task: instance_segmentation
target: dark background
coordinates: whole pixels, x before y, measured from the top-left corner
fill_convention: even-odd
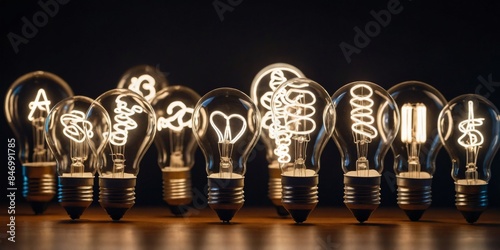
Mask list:
[[[284,1],[238,1],[232,6],[224,0],[217,1],[228,5],[233,10],[224,12],[222,21],[213,5],[213,1],[72,1],[60,6],[58,10],[27,44],[20,44],[16,54],[7,37],[9,31],[22,36],[23,16],[32,21],[33,16],[43,9],[34,1],[2,1],[0,3],[1,47],[0,76],[1,94],[5,95],[8,87],[16,78],[28,72],[39,70],[53,72],[67,81],[77,95],[84,95],[94,98],[117,85],[120,77],[128,68],[140,64],[149,64],[166,73],[170,84],[181,84],[192,88],[202,95],[215,88],[225,86],[234,87],[248,93],[253,78],[260,69],[271,63],[280,62],[290,63],[303,71],[306,76],[320,83],[332,94],[344,84],[357,80],[369,80],[387,89],[400,82],[408,80],[420,80],[435,86],[449,100],[461,94],[480,92],[500,107],[500,3],[496,1],[442,1],[400,0],[401,12],[392,16],[389,24],[381,29],[359,53],[351,56],[352,61],[348,64],[339,46],[342,41],[354,46],[355,27],[362,29],[375,18],[369,12],[386,10],[388,1]],[[338,150],[331,140],[323,153],[319,189],[321,206],[343,205],[343,181]],[[153,145],[143,159],[136,189],[137,205],[162,205],[161,173],[156,161],[156,150]],[[245,191],[246,205],[270,205],[267,196],[267,164],[264,150],[255,150],[255,157],[248,162]],[[451,162],[443,148],[438,156],[433,185],[433,206],[454,206],[454,185],[450,174]],[[392,166],[392,154],[388,153],[381,187],[383,206],[396,206],[395,182]],[[492,165],[492,178],[489,184],[490,206],[500,206],[500,157],[496,157]],[[206,183],[203,155],[198,150],[192,171],[195,190],[202,190]],[[2,115],[3,141],[13,136]],[[0,171],[1,193],[5,192],[7,168]],[[480,78],[488,80],[498,83],[485,87]],[[19,167],[16,183],[21,187],[21,173]]]

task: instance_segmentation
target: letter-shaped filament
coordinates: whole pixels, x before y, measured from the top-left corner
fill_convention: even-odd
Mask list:
[[[186,106],[183,102],[179,101],[174,101],[167,107],[166,112],[170,116],[166,118],[162,117],[158,117],[157,128],[159,132],[163,129],[169,129],[170,153],[170,167],[184,167],[183,154],[184,145],[183,144],[183,140],[185,132],[185,128],[187,127],[191,128],[191,125],[193,109]],[[174,115],[174,109],[177,110]]]
[[[245,118],[243,116],[236,114],[227,115],[220,111],[213,111],[210,116],[210,123],[213,128],[217,134],[218,138],[218,148],[220,156],[220,170],[219,174],[221,178],[231,178],[233,170],[233,162],[231,157],[234,143],[238,141],[245,131],[247,126]],[[231,130],[231,122],[230,122],[233,118],[241,121],[241,127],[237,135],[233,137]],[[224,127],[223,132],[218,128],[214,120],[215,116],[221,116],[224,120]],[[234,127],[238,124],[233,124]]]
[[[466,152],[466,171],[465,175],[467,184],[476,184],[478,176],[477,167],[477,156],[480,148],[484,141],[483,134],[475,128],[483,124],[484,118],[474,118],[473,102],[468,100],[468,119],[463,121],[458,124],[459,131],[463,133],[458,139],[458,143],[465,148]]]
[[[86,140],[88,138],[93,138],[92,124],[85,119],[85,114],[80,111],[74,110],[69,113],[61,116],[60,121],[64,127],[63,131],[64,135],[70,139],[70,157],[72,161],[70,168],[70,172],[71,176],[82,176],[84,172],[84,163],[87,159],[88,155],[88,146]]]
[[[33,130],[33,140],[34,144],[33,153],[33,162],[42,162],[51,161],[52,157],[48,149],[47,151],[44,135],[44,131],[43,127],[50,108],[51,101],[47,97],[46,93],[44,89],[39,89],[36,96],[35,100],[29,103],[30,112],[28,116],[28,120],[31,121]]]

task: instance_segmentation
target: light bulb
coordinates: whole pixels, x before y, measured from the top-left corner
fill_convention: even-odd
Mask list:
[[[398,204],[412,221],[418,221],[431,203],[431,190],[432,178],[436,168],[435,163],[438,153],[442,146],[437,129],[437,120],[439,113],[447,102],[444,96],[435,88],[425,83],[417,81],[406,81],[391,87],[388,91],[396,102],[400,110],[401,122],[398,134],[391,147],[394,155],[394,170],[397,178],[398,194]]]
[[[441,140],[452,161],[452,168],[451,175],[455,182],[456,200],[456,207],[462,214],[469,224],[477,221],[481,214],[486,208],[488,204],[487,189],[487,184],[491,177],[491,165],[494,157],[499,148],[500,118],[498,109],[487,99],[481,96],[474,94],[465,94],[452,99],[442,110],[439,115],[438,122],[438,131]]]
[[[335,110],[328,93],[321,85],[307,78],[293,78],[280,85],[274,92],[271,99],[271,107],[273,120],[270,133],[274,139],[277,146],[274,151],[281,169],[282,185],[282,203],[297,224],[305,221],[310,213],[316,206],[318,202],[318,172],[320,168],[320,160],[322,152],[331,135],[335,120]]]
[[[199,100],[194,109],[193,116],[193,124],[192,128],[197,142],[205,157],[208,182],[208,204],[218,215],[221,221],[229,222],[238,210],[244,205],[244,178],[248,156],[255,145],[260,135],[261,128],[259,111],[248,95],[236,89],[230,88],[218,88],[207,93]]]
[[[118,84],[117,88],[127,88],[133,91],[142,96],[149,102],[151,102],[158,92],[162,89],[168,86],[168,82],[164,74],[158,69],[148,65],[139,65],[133,67],[129,69],[122,75]]]
[[[46,141],[57,162],[57,171],[59,178],[59,202],[65,209],[71,219],[78,219],[86,209],[93,202],[93,191],[94,177],[101,154],[107,144],[111,126],[110,119],[106,110],[92,99],[84,96],[73,96],[65,99],[57,103],[51,110],[46,119],[44,128]]]
[[[283,63],[276,63],[267,66],[258,72],[252,83],[250,96],[259,109],[261,115],[262,131],[260,138],[266,149],[266,158],[268,162],[269,179],[268,184],[268,196],[276,208],[278,215],[283,216],[287,216],[288,212],[283,206],[281,202],[282,195],[281,172],[274,149],[276,149],[276,144],[274,139],[270,133],[270,128],[272,124],[271,98],[274,91],[283,83],[292,78],[305,77],[303,73],[298,69],[291,65]]]
[[[377,84],[366,81],[356,81],[345,85],[339,89],[331,96],[337,111],[337,119],[343,122],[337,122],[333,134],[333,138],[340,152],[342,167],[344,174],[344,202],[359,222],[365,222],[380,203],[380,190],[381,174],[383,170],[383,160],[397,134],[399,126],[399,113],[397,104],[388,92]]]
[[[102,167],[98,168],[100,192],[99,197],[99,201],[101,205],[107,212],[113,220],[120,220],[127,210],[132,207],[135,202],[135,192],[136,178],[139,172],[140,163],[145,153],[152,143],[156,132],[156,117],[153,108],[145,98],[128,89],[112,89],[100,95],[96,99],[107,111],[111,120],[111,130],[108,145],[105,149],[102,158]]]
[[[5,112],[7,120],[16,138],[19,152],[18,157],[22,165],[23,179],[23,195],[30,204],[33,210],[37,214],[42,214],[56,193],[55,187],[56,183],[55,177],[56,163],[52,154],[47,147],[44,135],[43,127],[47,116],[51,108],[58,102],[65,98],[73,95],[73,91],[63,79],[51,73],[42,71],[34,71],[26,74],[15,80],[8,90],[5,100]]]
[[[190,169],[193,167],[195,158],[194,155],[197,148],[197,144],[192,131],[192,118],[194,107],[201,97],[190,88],[183,86],[170,86],[159,91],[151,103],[156,113],[157,121],[157,131],[154,140],[158,153],[158,163],[162,172],[163,184],[163,198],[170,208],[172,213],[176,215],[181,215],[186,212],[179,207],[189,204],[192,200],[191,179]]]

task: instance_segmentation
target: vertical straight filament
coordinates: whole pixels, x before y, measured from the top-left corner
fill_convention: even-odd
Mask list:
[[[406,143],[407,152],[408,156],[408,172],[410,173],[410,177],[419,177],[421,166],[419,160],[420,147],[422,143],[425,143],[426,139],[426,106],[421,103],[413,104],[407,103],[402,106],[402,111],[401,138],[402,142]]]

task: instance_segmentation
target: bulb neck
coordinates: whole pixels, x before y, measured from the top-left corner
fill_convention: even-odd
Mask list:
[[[136,179],[135,177],[127,178],[113,178],[99,177],[99,202],[113,220],[116,221],[120,220],[123,216],[135,203],[135,193]]]
[[[244,204],[244,177],[240,178],[229,179],[223,178],[218,178],[208,177],[208,203],[211,208],[216,212],[222,222],[228,223]]]
[[[56,177],[55,179],[56,166],[56,162],[42,162],[38,163],[26,163],[22,165],[23,179],[23,195],[30,204],[35,214],[43,214],[47,207],[49,202],[53,199],[56,193]]]
[[[59,202],[65,209],[67,213],[71,219],[79,219],[85,210],[89,207],[93,200],[93,191],[94,177],[65,177],[59,176],[58,181],[59,179],[58,191],[59,193],[58,198]]]
[[[282,176],[282,202],[283,206],[290,214],[296,223],[301,223],[305,221],[309,215],[311,211],[315,208],[318,202],[318,188],[319,178],[318,174],[313,176],[302,177],[286,176]]]
[[[366,221],[370,216],[373,211],[379,206],[380,202],[380,189],[381,177],[379,176],[361,177],[344,175],[344,202],[345,204],[360,223]]]

